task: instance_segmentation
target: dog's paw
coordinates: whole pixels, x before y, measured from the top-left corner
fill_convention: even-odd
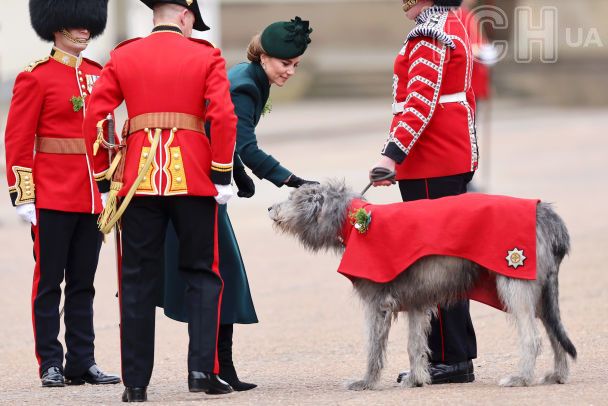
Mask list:
[[[360,381],[355,381],[348,384],[347,387],[349,390],[358,391],[369,390],[373,389],[373,385],[367,381],[363,380],[358,380]]]
[[[551,384],[562,384],[566,383],[567,379],[567,377],[561,376],[561,375],[554,372],[549,372],[540,380],[540,384],[546,385]]]
[[[403,380],[402,378],[400,385],[404,388],[409,388],[420,387],[424,386],[424,382],[421,382],[415,379],[410,375],[408,374]]]
[[[531,386],[532,382],[532,380],[520,376],[512,375],[504,378],[499,381],[499,385],[503,387],[518,387]]]

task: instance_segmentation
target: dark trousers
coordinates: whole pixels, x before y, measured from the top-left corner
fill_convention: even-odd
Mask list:
[[[94,281],[102,239],[97,227],[97,215],[85,213],[77,213],[40,209],[37,213],[38,224],[32,228],[34,241],[34,253],[36,260],[32,293],[32,317],[35,341],[35,349],[41,373],[51,367],[57,367],[63,370],[63,349],[58,337],[60,326],[59,308],[61,296],[61,284],[65,277],[65,292],[64,312],[66,353],[64,374],[69,377],[79,376],[95,363],[94,353],[93,300],[95,294]]]
[[[219,314],[223,284],[218,270],[217,249],[217,205],[212,197],[179,196],[175,197],[135,197],[127,208],[122,219],[122,266],[120,291],[121,303],[121,340],[123,381],[126,386],[135,387],[147,386],[151,377],[154,358],[155,308],[162,292],[159,288],[163,275],[163,256],[165,233],[169,219],[173,223],[179,239],[179,270],[186,283],[186,301],[189,317],[188,330],[189,334],[188,371],[218,372],[217,341]]]
[[[431,362],[438,363],[452,363],[466,361],[477,357],[476,337],[469,311],[469,301],[467,300],[455,304],[447,308],[438,306],[438,314],[431,319],[431,331],[428,338],[428,342],[431,353]],[[403,201],[410,201],[422,199],[433,199],[466,193],[468,184],[472,178],[473,173],[467,173],[458,175],[434,178],[398,181]]]

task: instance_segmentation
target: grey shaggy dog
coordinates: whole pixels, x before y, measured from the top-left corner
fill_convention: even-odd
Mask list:
[[[388,337],[393,317],[400,312],[407,312],[409,329],[408,352],[411,371],[402,382],[403,387],[414,387],[430,384],[427,337],[430,330],[430,319],[438,304],[449,305],[467,292],[487,269],[465,259],[445,256],[427,256],[416,262],[392,281],[387,283],[376,283],[363,279],[354,279],[354,289],[364,304],[368,334],[367,370],[363,379],[350,384],[348,389],[357,390],[373,389],[379,379],[384,365]],[[537,280],[512,279],[501,275],[496,275],[496,285],[499,298],[507,310],[513,317],[518,331],[521,356],[518,373],[499,380],[500,386],[528,386],[534,384],[534,367],[541,348],[541,338],[534,318],[540,318],[548,334],[554,354],[554,370],[543,377],[542,383],[566,383],[569,371],[567,354],[576,359],[576,349],[568,337],[561,320],[558,299],[558,271],[563,258],[569,251],[569,235],[564,223],[547,203],[537,205]],[[343,181],[333,180],[323,184],[303,186],[293,191],[287,200],[269,207],[269,215],[278,230],[296,236],[305,247],[313,251],[332,250],[341,253],[344,249],[339,234],[346,219],[348,207],[352,199],[362,197],[348,188]]]

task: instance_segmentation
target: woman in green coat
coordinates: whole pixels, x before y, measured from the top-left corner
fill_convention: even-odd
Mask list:
[[[255,128],[266,110],[271,86],[276,85],[281,87],[293,76],[310,41],[309,22],[297,17],[289,22],[277,22],[270,25],[260,34],[253,37],[246,52],[250,63],[240,63],[228,71],[231,95],[238,121],[233,177],[238,188],[238,197],[251,198],[255,192],[254,183],[245,170],[246,165],[259,179],[265,179],[280,187],[284,185],[296,188],[307,183],[316,183],[299,178],[284,167],[274,158],[261,150],[258,146]],[[218,212],[218,228],[220,273],[224,282],[218,343],[218,354],[220,366],[220,377],[238,391],[253,389],[256,385],[240,381],[232,361],[233,324],[250,324],[258,321],[253,303],[245,270],[238,244],[225,205],[220,205]],[[178,240],[171,224],[166,237],[165,258],[165,285],[163,303],[167,315],[175,320],[188,321],[182,299],[185,285],[180,278],[177,265]]]

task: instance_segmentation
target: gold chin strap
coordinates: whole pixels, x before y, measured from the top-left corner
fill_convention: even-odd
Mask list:
[[[406,13],[408,11],[418,3],[418,0],[408,0],[404,2],[403,9]]]
[[[109,233],[125,211],[154,160],[159,143],[162,129],[156,127],[150,148],[150,152],[143,166],[139,171],[137,177],[131,186],[127,194],[123,199],[119,208],[118,206],[117,195],[123,186],[123,182],[112,181],[109,194],[105,207],[99,217],[98,224],[100,231],[105,234]],[[146,127],[145,131],[149,136],[152,131]],[[113,161],[112,166],[115,166]]]
[[[83,45],[89,44],[90,40],[90,35],[88,39],[84,40],[76,38],[69,33],[69,31],[64,28],[61,31],[62,35],[71,42],[76,44]]]

